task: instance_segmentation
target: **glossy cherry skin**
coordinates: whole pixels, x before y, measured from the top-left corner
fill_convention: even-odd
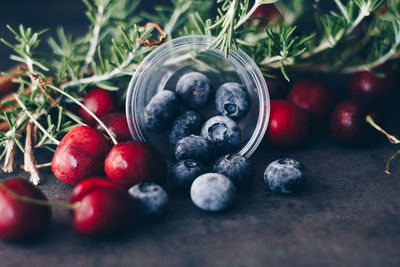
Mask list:
[[[37,234],[49,224],[52,214],[50,206],[41,205],[30,203],[17,199],[7,191],[7,190],[0,186],[0,239],[11,241],[16,241],[28,238]],[[40,189],[22,178],[11,178],[2,182],[2,184],[15,193],[20,196],[41,200],[48,200]]]
[[[104,173],[102,167],[106,156],[110,149],[110,147],[106,139],[98,132],[94,129],[88,126],[77,126],[69,131],[63,138],[55,151],[51,164],[52,171],[57,178],[66,183],[72,185],[76,184],[85,178],[97,175]]]
[[[295,84],[289,92],[288,99],[297,106],[305,110],[309,113],[311,121],[315,123],[320,124],[324,123],[329,118],[330,112],[333,108],[338,98],[334,92],[329,88],[323,84],[319,82],[310,80],[301,80]]]
[[[101,118],[102,121],[108,129],[112,132],[113,136],[117,139],[118,142],[123,142],[127,141],[132,140],[132,137],[128,127],[126,115],[123,113],[111,113],[106,115]],[[96,128],[98,131],[106,135],[106,133],[104,129],[101,125],[98,124]]]
[[[254,12],[251,17],[257,17],[268,18],[268,22],[261,21],[257,21],[259,23],[259,27],[264,27],[268,24],[272,24],[276,22],[277,20],[281,20],[283,18],[281,13],[279,11],[274,4],[264,4],[260,6],[254,11]],[[256,20],[253,20],[251,22],[255,24]]]
[[[131,142],[120,143],[112,148],[105,160],[104,167],[106,174],[109,179],[122,185],[128,188],[142,182],[154,182],[160,184],[162,184],[166,178],[167,174],[167,166],[161,154],[153,147],[147,143],[139,141],[129,141]]]
[[[305,140],[308,135],[309,129],[309,118],[307,113],[303,110],[299,108],[289,101],[287,100],[272,100],[270,106],[270,115],[266,137],[269,142],[279,147],[286,148],[293,148],[298,146],[302,144]]]
[[[115,112],[116,108],[116,101],[114,96],[112,92],[96,87],[91,89],[90,89],[84,97],[83,104],[99,118],[110,113]],[[94,118],[81,107],[79,109],[79,115],[83,120],[87,124],[93,126],[97,124]]]
[[[349,95],[356,99],[363,104],[374,106],[385,104],[389,100],[396,94],[396,77],[394,71],[389,67],[383,67],[377,71],[382,73],[385,77],[379,77],[372,72],[366,71],[355,73],[351,76],[349,82],[348,87]]]
[[[368,112],[363,106],[354,100],[350,99],[345,99],[338,103],[338,104],[334,109],[331,115],[330,126],[331,132],[334,137],[342,143],[356,145],[364,143],[373,135],[373,131],[371,126],[369,126],[365,120],[366,117],[369,113],[376,120],[376,114],[372,112]]]
[[[271,99],[281,99],[286,98],[287,95],[290,88],[290,83],[286,80],[282,76],[281,74],[275,74],[276,78],[265,78],[267,85],[269,94]]]
[[[104,177],[90,177],[78,183],[74,188],[70,196],[70,198],[69,202],[72,203],[79,201],[86,193],[94,188],[102,187],[105,188],[112,188],[121,190],[125,189],[120,185]]]
[[[127,191],[108,187],[97,187],[90,190],[80,198],[79,205],[73,212],[73,225],[75,230],[81,234],[90,237],[102,237],[109,236],[122,231],[127,230],[129,224],[132,220],[134,215],[134,209],[133,200],[129,195]]]

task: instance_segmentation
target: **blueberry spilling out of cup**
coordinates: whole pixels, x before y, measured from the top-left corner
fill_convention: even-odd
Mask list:
[[[184,194],[190,195],[194,204],[201,209],[208,211],[219,211],[229,208],[234,202],[237,191],[251,187],[255,177],[255,170],[249,159],[237,153],[242,141],[241,130],[239,126],[240,121],[245,117],[251,106],[250,97],[245,87],[237,82],[226,82],[218,86],[213,87],[209,78],[201,72],[190,72],[180,76],[175,86],[175,90],[163,90],[157,93],[149,102],[145,108],[144,115],[144,123],[147,130],[155,134],[166,134],[177,161],[171,170],[170,181],[172,188]],[[306,176],[306,171],[303,165],[295,160],[287,159],[281,159],[270,164],[265,171],[265,182],[270,190],[282,194],[289,194],[299,191],[304,184]]]

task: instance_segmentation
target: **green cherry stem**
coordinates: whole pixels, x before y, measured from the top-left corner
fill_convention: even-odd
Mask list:
[[[0,187],[8,193],[14,198],[20,201],[32,204],[46,206],[54,207],[58,208],[73,209],[73,210],[79,207],[80,203],[81,202],[76,202],[72,204],[64,202],[53,201],[36,199],[24,196],[19,195],[2,183],[0,183]]]
[[[75,98],[62,90],[61,89],[49,84],[49,85],[46,86],[60,93],[69,98],[81,107],[95,119],[107,133],[115,146],[118,142],[115,138],[111,132],[97,116],[84,105]]]
[[[367,115],[366,118],[366,122],[370,124],[372,126],[377,130],[384,134],[389,140],[392,144],[400,144],[400,140],[394,136],[390,134],[380,127],[373,119],[370,115]]]

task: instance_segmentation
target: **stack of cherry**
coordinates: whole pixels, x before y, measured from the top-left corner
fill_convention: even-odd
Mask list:
[[[370,140],[374,133],[371,126],[367,124],[366,118],[369,114],[375,121],[392,98],[396,96],[396,81],[395,72],[387,65],[377,70],[377,74],[366,71],[352,74],[349,79],[345,94],[345,98],[341,99],[336,88],[330,88],[320,82],[312,80],[301,80],[297,82],[290,88],[288,83],[280,79],[268,79],[267,82],[271,97],[270,118],[266,138],[270,143],[283,148],[293,148],[305,143],[311,129],[322,128],[328,125],[333,136],[339,141],[345,144],[356,145],[364,144]]]
[[[73,221],[73,227],[80,234],[91,237],[108,236],[123,230],[134,218],[143,217],[147,214],[139,214],[144,210],[141,204],[147,204],[145,197],[152,197],[155,191],[157,196],[164,196],[156,191],[162,189],[156,183],[162,183],[167,176],[167,167],[164,160],[157,150],[147,143],[136,141],[127,141],[131,138],[124,113],[115,113],[115,101],[110,92],[97,88],[90,90],[84,100],[84,104],[107,125],[114,137],[121,142],[111,148],[109,142],[101,132],[89,126],[78,126],[70,130],[62,139],[54,154],[51,164],[52,170],[56,177],[66,183],[75,186],[71,194],[69,203],[50,202],[39,188],[20,178],[10,178],[0,184],[0,239],[12,241],[24,239],[38,233],[50,223],[52,206],[72,209]],[[85,123],[96,127],[95,122],[83,109],[79,111]],[[162,199],[158,207],[161,211],[167,199]],[[156,211],[146,208],[154,216],[158,215]]]

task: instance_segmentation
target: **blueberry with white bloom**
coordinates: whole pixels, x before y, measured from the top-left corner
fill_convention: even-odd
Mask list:
[[[197,177],[207,172],[206,167],[200,162],[195,160],[189,159],[179,161],[175,164],[171,171],[171,178],[170,180],[173,188],[183,193],[188,193],[193,182]]]
[[[168,90],[164,90],[157,93],[150,101],[146,106],[144,110],[144,122],[145,126],[148,130],[152,132],[159,133],[165,131],[170,126],[174,119],[178,116],[180,107],[179,106],[179,101],[174,92]]]
[[[306,167],[297,160],[286,158],[282,158],[284,159],[279,159],[269,164],[266,169],[264,173],[264,178],[265,182],[272,192],[273,191],[282,194],[289,194],[294,193],[300,191],[303,187],[306,181],[307,173]]]
[[[181,99],[185,106],[192,109],[198,109],[202,108],[206,106],[211,97],[212,92],[209,79],[203,74],[198,72],[191,72],[183,75],[178,81],[176,87],[176,92]]]
[[[225,176],[221,174],[215,173],[207,173],[198,177],[193,183],[191,187],[191,198],[195,205],[201,209],[208,211],[220,211],[226,209],[233,204],[236,197],[236,190],[234,185],[230,179]]]
[[[138,212],[143,218],[148,220],[155,219],[163,215],[167,209],[168,203],[168,196],[164,189],[160,186],[154,183],[144,182],[146,183],[141,183],[134,186],[129,189],[129,193],[133,198],[135,206],[138,210]]]
[[[189,159],[194,159],[199,161],[203,163],[209,163],[213,161],[216,157],[216,153],[214,147],[204,138],[200,136],[190,135],[179,140],[176,146],[175,151],[175,155],[178,160]]]
[[[251,161],[247,158],[239,154],[229,154],[224,156],[223,156],[218,159],[214,166],[214,172],[222,174],[231,179],[236,186],[238,190],[247,188],[251,185],[254,180],[255,176],[255,171]]]
[[[171,130],[169,135],[169,139],[170,143],[174,146],[176,146],[177,142],[184,137],[191,135],[199,135],[203,120],[200,114],[194,111],[188,110],[183,113],[173,122]]]
[[[208,141],[214,145],[217,151],[221,154],[229,153],[234,151],[238,147],[240,140],[240,129],[237,123],[231,119],[225,116],[214,116],[209,119],[202,127],[201,131],[201,135]]]
[[[250,105],[250,99],[247,91],[243,87],[243,86],[238,83],[233,82],[229,82],[223,84],[217,89],[215,97],[215,108],[218,113],[236,120],[242,118],[246,114],[249,109]]]

